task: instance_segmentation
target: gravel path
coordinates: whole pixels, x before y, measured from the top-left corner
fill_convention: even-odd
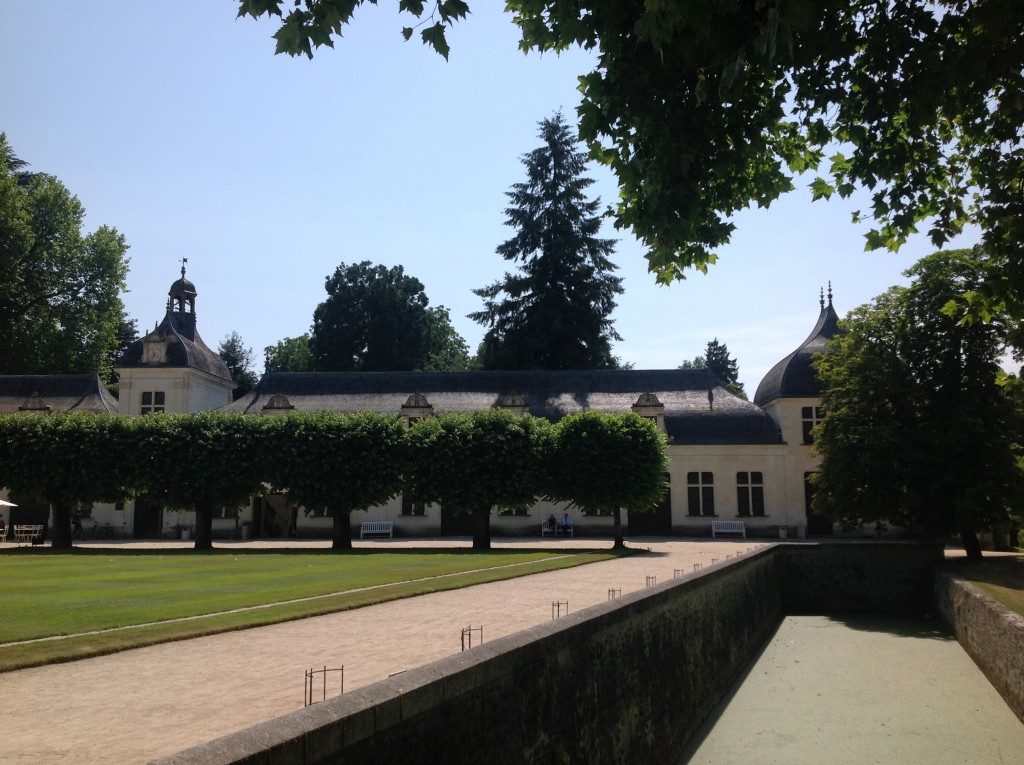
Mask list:
[[[552,602],[566,602],[572,612],[606,600],[610,589],[620,589],[623,594],[646,587],[648,576],[664,582],[678,569],[691,574],[695,563],[710,565],[713,559],[740,554],[764,543],[745,540],[629,540],[630,546],[649,550],[646,554],[462,589],[416,597],[305,620],[159,645],[71,663],[0,674],[0,699],[5,700],[0,737],[0,763],[135,763],[166,755],[303,707],[304,671],[311,667],[345,667],[345,690],[352,690],[459,651],[462,626],[483,627],[484,642],[539,624],[552,617]],[[561,551],[608,546],[603,540],[509,541],[498,539],[494,547],[548,548]],[[465,541],[387,540],[355,543],[361,547],[467,546]],[[280,546],[274,543],[246,542],[217,547],[258,548]],[[182,546],[173,543],[122,543],[120,547]],[[311,548],[328,543],[304,543]]]

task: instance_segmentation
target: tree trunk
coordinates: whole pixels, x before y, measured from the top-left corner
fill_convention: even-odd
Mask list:
[[[962,529],[960,532],[961,541],[965,550],[967,559],[971,561],[979,562],[983,559],[981,546],[975,531],[966,529]]]
[[[50,529],[51,543],[51,549],[58,550],[65,550],[72,549],[71,512],[71,507],[62,502],[51,502],[52,514],[52,524]]]
[[[195,506],[195,533],[194,550],[210,550],[213,548],[212,541],[212,531],[213,509],[210,505]]]
[[[491,548],[489,523],[490,517],[490,506],[472,510],[473,530],[473,541],[472,548],[476,550],[488,550]]]
[[[332,550],[337,551],[350,551],[352,548],[352,540],[350,514],[351,511],[338,507],[329,507],[333,521]]]
[[[613,549],[625,549],[624,540],[622,531],[621,514],[621,508],[617,506],[613,510],[614,526],[614,538]]]

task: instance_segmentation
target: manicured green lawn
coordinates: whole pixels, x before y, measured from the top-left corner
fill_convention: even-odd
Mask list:
[[[1017,557],[989,557],[981,564],[963,565],[954,569],[957,574],[968,579],[988,595],[1024,617],[1024,556]]]
[[[567,555],[551,551],[499,551],[479,554],[470,550],[437,549],[388,552],[363,550],[341,555],[325,551],[264,552],[228,550],[210,552],[78,550],[68,555],[16,549],[0,554],[0,671],[106,653],[138,646],[301,618],[401,598],[613,558],[610,552],[583,552]],[[75,636],[36,642],[17,642],[55,636]]]

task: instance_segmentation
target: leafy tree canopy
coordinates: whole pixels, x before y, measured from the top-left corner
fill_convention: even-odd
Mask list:
[[[333,36],[341,37],[343,28],[350,20],[356,8],[363,4],[364,0],[287,0],[239,0],[239,17],[247,15],[257,18],[265,14],[282,17],[281,27],[274,35],[277,53],[302,54],[312,59],[314,49],[323,46],[333,47]],[[421,40],[447,59],[449,48],[446,39],[446,28],[469,13],[469,5],[461,0],[399,0],[399,10],[416,19],[414,26],[402,27],[401,34],[408,42],[418,27]],[[291,8],[286,16],[282,14],[281,5],[286,5]],[[368,0],[373,5],[378,0]]]
[[[304,372],[315,371],[310,348],[310,335],[308,333],[292,338],[286,338],[273,345],[264,348],[265,372]]]
[[[333,275],[326,280],[327,299],[315,309],[309,345],[316,371],[391,371],[423,369],[451,354],[453,338],[459,338],[449,324],[446,329],[447,311],[430,313],[429,301],[419,280],[406,274],[401,265],[390,268],[365,261],[353,265],[340,264]]]
[[[814,366],[824,387],[824,419],[815,432],[815,449],[824,457],[816,479],[815,507],[834,519],[852,527],[868,522],[891,522],[932,536],[959,533],[970,556],[981,557],[976,532],[1005,525],[1012,509],[1024,503],[1024,464],[1021,460],[1022,433],[1012,400],[998,383],[999,363],[1012,322],[999,318],[987,323],[964,323],[970,297],[981,283],[984,257],[977,251],[962,250],[930,255],[905,273],[914,279],[910,287],[896,287],[854,311],[841,323],[844,333],[833,339]]]
[[[515,508],[531,505],[543,491],[543,466],[550,430],[547,420],[527,416],[517,416],[503,410],[488,410],[470,413],[447,413],[417,421],[410,432],[410,461],[406,479],[411,496],[417,501],[440,503],[455,511],[472,514],[474,524],[473,547],[480,550],[490,547],[489,518],[492,507]]]
[[[25,173],[24,162],[14,157],[4,135],[0,133],[0,374],[43,374],[97,372],[109,383],[119,344],[119,334],[126,319],[120,297],[128,270],[125,238],[115,229],[103,226],[91,233],[83,234],[82,227],[85,211],[80,203],[57,178],[43,173]]]
[[[98,415],[76,412],[57,412],[47,415],[22,413],[0,415],[0,484],[18,494],[43,500],[53,507],[53,548],[66,549],[72,546],[71,517],[73,508],[80,504],[123,501],[133,494],[138,476],[133,469],[137,462],[138,449],[134,437],[134,419],[113,415]]]
[[[289,501],[310,510],[325,509],[333,518],[333,548],[351,549],[350,512],[385,503],[400,492],[406,457],[405,424],[399,416],[369,412],[347,415],[330,412],[323,412],[272,418],[270,425],[274,475],[272,482],[277,489],[288,493]]]
[[[523,51],[560,51],[576,45],[597,52],[596,67],[581,77],[580,135],[595,158],[609,165],[618,177],[621,196],[615,215],[618,226],[631,229],[646,244],[649,267],[663,283],[683,277],[685,268],[705,269],[731,237],[733,215],[753,203],[764,208],[793,187],[795,175],[811,172],[813,197],[848,196],[859,186],[871,193],[871,209],[853,216],[875,219],[865,247],[896,249],[922,225],[938,247],[971,222],[983,229],[984,267],[992,274],[967,301],[976,317],[1005,310],[1024,316],[1024,98],[1024,5],[1017,0],[767,0],[763,2],[656,2],[652,0],[506,0],[506,8],[521,31]],[[278,53],[311,55],[314,47],[331,44],[363,0],[300,0],[276,33]],[[399,2],[397,7],[423,25],[422,40],[447,57],[444,29],[469,12],[465,2]],[[239,0],[239,15],[280,15],[284,0]]]
[[[484,309],[469,316],[489,328],[479,351],[485,369],[590,369],[615,367],[616,361],[611,351],[611,341],[620,339],[609,316],[615,307],[615,296],[622,293],[621,279],[612,275],[615,268],[610,259],[615,241],[598,238],[601,220],[597,212],[599,199],[587,200],[585,192],[593,181],[583,176],[586,164],[585,156],[575,148],[576,140],[560,113],[539,123],[542,146],[522,158],[528,180],[515,184],[507,194],[512,205],[506,209],[506,223],[516,234],[496,249],[502,257],[517,264],[519,274],[506,273],[502,280],[473,292],[484,299]]]
[[[241,336],[237,332],[233,331],[222,340],[218,347],[218,355],[226,364],[236,386],[233,392],[233,398],[236,399],[254,388],[258,380],[253,368],[254,356],[251,348],[247,348]]]
[[[205,411],[192,414],[151,414],[133,419],[139,442],[137,454],[143,456],[133,461],[139,475],[138,488],[156,502],[172,508],[195,511],[196,516],[195,549],[212,548],[212,521],[214,512],[224,508],[236,508],[247,504],[250,498],[261,493],[271,471],[274,455],[267,447],[269,418]]]
[[[615,547],[623,547],[620,510],[642,512],[654,509],[661,501],[667,488],[665,478],[668,466],[664,437],[653,422],[635,414],[610,415],[592,412],[566,416],[555,425],[553,447],[546,461],[546,494],[550,499],[567,502],[580,508],[613,513],[615,520]]]
[[[449,309],[444,306],[427,309],[429,343],[430,353],[421,369],[425,371],[464,371],[470,369],[472,363],[467,343],[455,329],[451,322]]]
[[[115,355],[115,364],[121,363],[132,344],[136,342],[139,338],[138,323],[136,319],[127,319],[125,316],[120,322],[117,331],[117,349]]]

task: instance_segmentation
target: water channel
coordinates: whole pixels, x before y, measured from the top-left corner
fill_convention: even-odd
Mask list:
[[[1024,727],[970,658],[937,619],[872,616],[787,616],[766,646],[693,739],[678,764],[711,765],[784,763],[788,765],[859,765],[881,763],[944,765],[953,764],[1024,763]]]

